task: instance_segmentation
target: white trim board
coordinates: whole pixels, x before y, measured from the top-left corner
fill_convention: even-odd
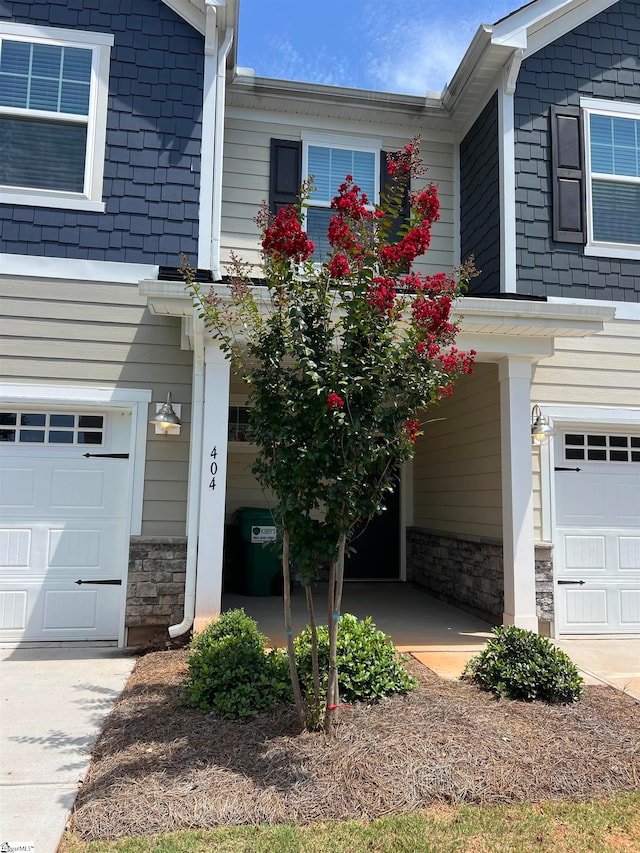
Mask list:
[[[73,259],[0,253],[0,275],[5,276],[87,281],[136,284],[143,279],[157,279],[159,266],[153,265],[124,263],[108,261]]]
[[[632,302],[622,302],[591,299],[582,299],[578,300],[568,297],[562,297],[548,296],[546,302],[551,303],[582,305],[588,305],[602,307],[610,307],[615,309],[615,316],[610,319],[621,320],[625,320],[640,321],[640,303]]]

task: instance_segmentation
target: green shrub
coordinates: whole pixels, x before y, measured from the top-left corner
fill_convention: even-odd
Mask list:
[[[498,696],[529,701],[539,699],[549,702],[573,702],[581,697],[583,690],[583,680],[575,666],[566,654],[546,639],[532,632],[512,626],[501,626],[494,629],[492,637],[482,652],[467,663],[462,678],[475,683]]]
[[[339,620],[337,647],[337,661],[341,699],[346,702],[373,700],[397,693],[407,693],[416,686],[416,682],[406,671],[394,645],[385,634],[376,628],[370,617],[360,620],[350,614],[343,614]],[[312,695],[313,689],[311,646],[311,630],[307,627],[295,640],[296,663],[303,689],[308,695]],[[326,691],[328,662],[328,631],[325,625],[318,628],[318,649],[322,691]]]
[[[186,704],[204,710],[209,710],[227,719],[246,720],[255,718],[258,713],[281,702],[292,700],[287,657],[280,649],[265,653],[266,638],[259,632],[256,622],[245,614],[243,610],[234,610],[224,613],[193,639],[188,665],[188,673],[183,683],[183,698]]]

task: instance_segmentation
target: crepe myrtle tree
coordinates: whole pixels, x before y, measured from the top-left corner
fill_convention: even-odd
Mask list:
[[[410,271],[414,260],[428,249],[432,224],[438,219],[439,200],[433,183],[409,192],[409,180],[423,174],[417,138],[387,158],[388,189],[374,206],[348,174],[330,205],[333,212],[328,229],[329,254],[321,264],[312,259],[314,247],[304,230],[305,207],[313,190],[312,179],[302,184],[298,205],[284,207],[273,215],[264,203],[255,219],[261,232],[263,282],[256,286],[250,277],[251,267],[232,256],[228,286],[202,291],[185,257],[182,270],[201,318],[249,387],[250,421],[257,454],[252,470],[262,487],[275,495],[275,516],[281,532],[286,628],[292,681],[300,720],[323,718],[328,733],[340,706],[336,652],[346,553],[356,525],[385,509],[385,496],[395,488],[397,468],[412,457],[420,427],[419,415],[430,404],[452,393],[455,377],[472,371],[474,351],[463,353],[455,347],[457,326],[451,319],[452,305],[474,272],[472,261],[450,274],[427,275]],[[320,702],[318,678],[309,717],[296,674],[289,594],[291,566],[306,592],[311,629],[316,629],[310,587],[322,565],[329,565],[328,622],[330,654],[326,701]],[[398,229],[398,216],[408,196],[410,215]]]

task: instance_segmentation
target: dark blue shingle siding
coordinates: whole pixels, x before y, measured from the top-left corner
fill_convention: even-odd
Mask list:
[[[177,266],[181,252],[197,256],[198,202],[202,106],[203,38],[159,0],[34,0],[28,3],[0,0],[0,18],[24,23],[113,33],[115,41],[111,54],[104,188],[105,214],[0,204],[0,252]]]
[[[499,166],[497,96],[494,95],[467,134],[460,147],[461,236],[461,256],[463,260],[474,254],[477,269],[481,270],[480,276],[471,282],[469,293],[499,293],[500,289]]]
[[[516,142],[516,195],[518,291],[526,295],[595,298],[619,301],[638,301],[640,297],[640,262],[585,256],[583,245],[556,243],[551,238],[551,191],[549,123],[549,109],[553,104],[579,106],[581,96],[638,103],[640,113],[640,4],[634,0],[621,1],[524,61],[521,68],[515,98]]]

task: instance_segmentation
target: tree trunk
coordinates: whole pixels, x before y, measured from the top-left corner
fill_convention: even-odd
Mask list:
[[[289,534],[284,530],[283,537],[282,564],[283,568],[283,587],[284,616],[287,644],[287,649],[293,695],[301,727],[306,728],[306,718],[304,701],[302,695],[295,660],[295,652],[293,640],[291,609],[290,584],[289,545]]]
[[[313,701],[314,705],[313,710],[314,724],[316,724],[322,719],[321,710],[320,681],[318,653],[317,627],[315,617],[313,599],[311,586],[309,584],[305,589],[310,630],[311,634],[312,668],[313,684]]]
[[[329,640],[329,651],[328,678],[325,721],[325,733],[331,734],[336,715],[340,704],[337,662],[337,639],[344,578],[344,567],[346,540],[346,534],[341,533],[338,542],[338,553],[334,568],[331,572],[329,586],[329,622],[328,626]]]

